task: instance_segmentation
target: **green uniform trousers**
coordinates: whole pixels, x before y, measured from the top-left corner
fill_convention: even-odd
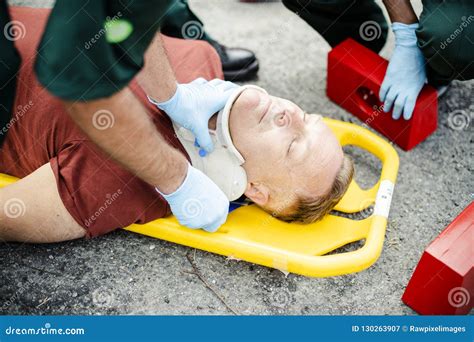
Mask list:
[[[161,27],[161,32],[166,35],[177,38],[200,39],[208,41],[212,39],[205,31],[203,22],[193,13],[188,4],[188,0],[177,0],[173,7],[169,11],[164,20]]]

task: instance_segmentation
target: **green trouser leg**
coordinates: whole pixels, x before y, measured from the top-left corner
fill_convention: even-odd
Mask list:
[[[14,40],[21,37],[24,32],[20,27],[15,28],[10,18],[6,2],[6,0],[0,0],[0,27],[4,30],[0,36],[0,120],[0,148],[8,131],[9,123],[12,117],[16,86],[16,76],[21,63],[21,59],[14,45]],[[15,35],[16,31],[19,36]]]
[[[468,0],[445,1],[437,0],[423,0],[423,11],[420,17],[420,26],[417,31],[418,41],[418,45],[422,51],[427,61],[427,73],[430,84],[437,85],[445,84],[454,79],[465,80],[474,79],[474,0]]]
[[[387,37],[388,27],[385,17],[380,7],[372,0],[283,0],[284,5],[303,19],[319,33],[333,47],[349,37],[350,37],[376,52],[380,51],[384,45]]]
[[[188,0],[178,0],[167,14],[161,26],[161,32],[164,34],[172,37],[188,39],[200,39],[210,41],[211,37],[205,32],[204,25],[200,19],[192,12],[187,1]]]

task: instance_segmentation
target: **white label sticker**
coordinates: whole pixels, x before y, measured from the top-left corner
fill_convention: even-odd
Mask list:
[[[388,180],[383,180],[380,185],[377,193],[376,200],[374,208],[374,215],[382,216],[388,218],[393,193],[394,185],[395,184]]]

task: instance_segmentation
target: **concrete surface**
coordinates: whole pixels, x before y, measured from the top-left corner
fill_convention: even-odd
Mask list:
[[[409,154],[398,149],[401,164],[384,249],[377,263],[365,271],[355,274],[324,279],[312,279],[291,274],[286,277],[279,271],[224,257],[119,230],[102,238],[47,245],[0,244],[0,314],[233,314],[196,275],[184,272],[192,269],[185,253],[192,253],[203,278],[237,313],[248,314],[414,314],[411,309],[403,305],[400,299],[406,285],[424,249],[474,197],[473,125],[454,130],[447,119],[462,109],[469,122],[473,116],[474,82],[455,82],[439,103],[439,130]],[[207,25],[208,31],[226,45],[247,47],[256,51],[261,63],[258,84],[273,94],[293,100],[309,112],[318,112],[334,118],[357,122],[352,116],[328,100],[325,95],[326,57],[329,47],[311,28],[277,2],[261,4],[243,4],[236,1],[200,1],[192,1],[193,7]],[[356,178],[365,185],[374,184],[378,163],[366,155],[353,151],[358,164]],[[389,57],[393,43],[391,39],[382,54]],[[24,4],[33,2],[11,1]]]

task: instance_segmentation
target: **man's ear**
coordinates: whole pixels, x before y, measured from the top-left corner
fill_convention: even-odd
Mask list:
[[[255,203],[260,206],[264,206],[268,203],[269,199],[270,192],[268,187],[264,184],[258,183],[249,182],[247,185],[247,188],[244,194],[251,200]]]

